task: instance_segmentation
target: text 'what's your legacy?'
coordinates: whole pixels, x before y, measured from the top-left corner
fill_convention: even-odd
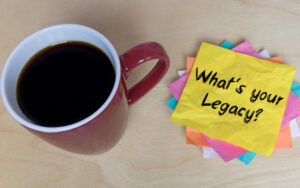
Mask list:
[[[239,107],[238,105],[230,104],[227,102],[219,100],[215,100],[213,101],[209,99],[209,93],[207,92],[204,97],[202,101],[201,106],[212,107],[210,108],[218,110],[218,114],[221,116],[227,113],[242,117],[245,123],[249,123],[251,120],[256,121],[259,115],[264,111],[262,108],[255,110],[248,109],[244,107]],[[244,89],[247,89],[247,86],[243,84],[240,84],[240,80],[242,83],[242,78],[238,78],[232,77],[228,80],[219,78],[217,72],[203,70],[202,72],[197,66],[196,68],[196,81],[201,81],[201,83],[211,85],[212,87],[216,87],[220,89],[228,90],[233,88],[237,94],[243,94]],[[269,94],[265,91],[260,90],[256,89],[253,89],[249,98],[250,102],[254,103],[259,100],[261,101],[265,101],[269,103],[273,103],[276,105],[285,98],[274,94]]]

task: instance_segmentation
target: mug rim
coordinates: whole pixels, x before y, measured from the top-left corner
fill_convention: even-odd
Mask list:
[[[6,109],[13,118],[22,125],[26,127],[40,132],[49,133],[54,133],[68,131],[79,127],[86,124],[95,118],[104,111],[111,102],[113,98],[116,93],[120,83],[121,71],[120,60],[118,55],[113,45],[103,34],[98,31],[87,26],[76,24],[60,24],[58,25],[50,26],[39,30],[35,32],[28,36],[19,43],[13,50],[8,57],[3,67],[1,76],[0,81],[0,87],[2,100]],[[98,35],[102,42],[107,46],[109,50],[112,54],[112,59],[114,66],[116,75],[114,85],[110,93],[110,94],[106,100],[95,112],[83,119],[74,123],[62,126],[56,127],[46,127],[36,124],[29,120],[29,121],[19,116],[12,107],[7,98],[6,91],[5,87],[4,87],[7,76],[7,70],[10,63],[11,59],[15,56],[19,49],[28,44],[29,41],[33,39],[36,35],[52,30],[60,29],[63,28],[80,29]]]

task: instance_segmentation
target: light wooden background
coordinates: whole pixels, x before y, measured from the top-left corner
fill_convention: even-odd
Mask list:
[[[281,55],[286,63],[293,65],[300,69],[300,1],[287,0],[283,1],[260,0],[248,1],[177,0],[84,0],[0,0],[0,69],[10,53],[20,41],[30,34],[47,26],[64,23],[76,23],[86,25],[97,29],[110,39],[120,54],[140,43],[148,41],[157,41],[165,47],[171,59],[171,66],[165,78],[148,94],[141,100],[130,107],[128,128],[118,145],[104,155],[86,156],[69,153],[48,144],[31,134],[19,125],[8,115],[1,101],[0,108],[0,188],[17,187],[130,187],[216,187],[299,187],[300,181],[300,138],[293,139],[293,149],[276,150],[271,158],[258,155],[250,165],[246,166],[237,160],[226,163],[219,158],[209,159],[203,159],[201,149],[196,147],[185,144],[184,129],[168,120],[172,112],[164,105],[171,96],[166,86],[177,78],[176,71],[184,67],[184,60],[187,55],[195,55],[202,40],[218,44],[225,39],[237,44],[246,39],[250,40],[254,47],[258,50],[266,48],[274,55]],[[133,72],[129,81],[130,86],[154,65],[150,64],[138,68]],[[300,82],[299,69],[294,80]]]

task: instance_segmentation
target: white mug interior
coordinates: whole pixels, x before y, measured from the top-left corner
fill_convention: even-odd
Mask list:
[[[60,25],[52,26],[38,31],[29,36],[20,43],[11,53],[6,61],[2,71],[0,83],[2,100],[7,110],[13,118],[21,124],[31,129],[43,132],[58,132],[65,131],[76,128],[86,123],[94,118],[102,112],[108,105],[111,101],[117,90],[121,74],[119,57],[114,47],[107,38],[97,31],[85,26],[74,24],[62,24]],[[116,73],[116,77],[113,88],[109,96],[103,105],[95,112],[81,121],[68,125],[57,127],[46,127],[36,124],[24,115],[18,104],[16,94],[16,87],[19,75],[23,68],[31,57],[38,52],[46,47],[59,43],[65,42],[67,41],[83,41],[92,44],[100,49],[108,56],[114,67]]]

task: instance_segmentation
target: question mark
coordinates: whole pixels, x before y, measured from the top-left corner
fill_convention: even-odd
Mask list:
[[[263,112],[263,109],[260,109],[256,111],[256,119],[253,121],[256,121],[258,116]]]

